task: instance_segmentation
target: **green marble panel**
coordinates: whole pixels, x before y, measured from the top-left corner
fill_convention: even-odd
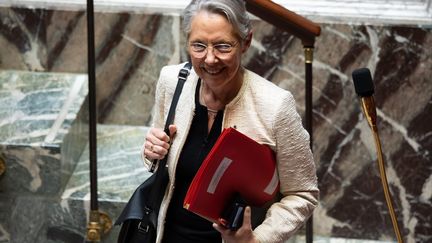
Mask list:
[[[6,172],[0,182],[0,193],[11,195],[26,194],[60,196],[62,191],[76,164],[78,158],[81,154],[83,147],[87,142],[87,138],[83,138],[83,134],[86,130],[80,114],[86,112],[82,108],[87,92],[87,76],[82,74],[53,73],[28,72],[8,70],[10,71],[0,71],[0,155],[6,163]]]
[[[78,74],[43,73],[14,71],[0,71],[0,143],[9,144],[29,144],[33,145],[50,144],[57,144],[61,143],[64,136],[67,132],[81,107],[87,92],[87,75]]]

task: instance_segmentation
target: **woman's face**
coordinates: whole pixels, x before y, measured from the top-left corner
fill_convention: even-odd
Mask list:
[[[237,36],[233,27],[224,16],[217,14],[201,11],[192,20],[191,25],[191,29],[188,40],[188,50],[194,69],[200,78],[208,85],[216,88],[221,87],[230,82],[241,82],[240,75],[241,55],[245,52],[247,48]]]

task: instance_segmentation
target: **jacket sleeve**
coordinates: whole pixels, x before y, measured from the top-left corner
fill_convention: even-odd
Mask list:
[[[280,190],[282,197],[280,201],[273,204],[267,212],[264,222],[255,229],[254,233],[260,242],[270,243],[283,242],[293,235],[305,222],[311,215],[314,209],[318,205],[319,189],[318,191],[316,172],[313,156],[309,144],[309,135],[302,125],[300,117],[296,110],[295,101],[291,94],[288,92],[280,105],[273,126],[273,130],[276,141],[276,154],[280,185]]]
[[[151,127],[154,127],[163,128],[164,124],[165,108],[166,90],[166,86],[165,82],[167,77],[167,67],[163,67],[161,70],[158,81],[157,80],[156,86],[154,102],[155,102],[152,111],[152,118]],[[145,140],[141,148],[141,156],[145,166],[148,168],[150,168],[152,162],[146,158],[145,159],[144,152]]]

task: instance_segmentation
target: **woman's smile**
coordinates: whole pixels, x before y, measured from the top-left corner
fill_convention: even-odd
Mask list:
[[[215,68],[202,66],[201,69],[208,74],[215,76],[216,76],[222,73],[225,69],[224,67],[220,68]]]

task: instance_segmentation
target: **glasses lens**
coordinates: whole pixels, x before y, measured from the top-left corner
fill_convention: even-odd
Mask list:
[[[194,43],[190,43],[190,48],[191,54],[195,56],[196,57],[201,58],[205,56],[209,50],[210,47],[211,51],[213,51],[213,54],[220,58],[226,58],[232,52],[234,47],[232,44],[226,43],[221,43],[213,45],[208,45],[198,42],[192,42]]]
[[[204,52],[206,50],[207,46],[201,43],[191,43],[191,49],[195,52]]]
[[[195,56],[195,57],[202,58],[206,53],[207,46],[206,45],[202,43],[194,42],[195,43],[190,43],[190,48],[191,54]]]
[[[218,52],[222,54],[230,53],[232,51],[233,47],[231,44],[224,43],[222,44],[218,44],[214,45],[214,49]]]

